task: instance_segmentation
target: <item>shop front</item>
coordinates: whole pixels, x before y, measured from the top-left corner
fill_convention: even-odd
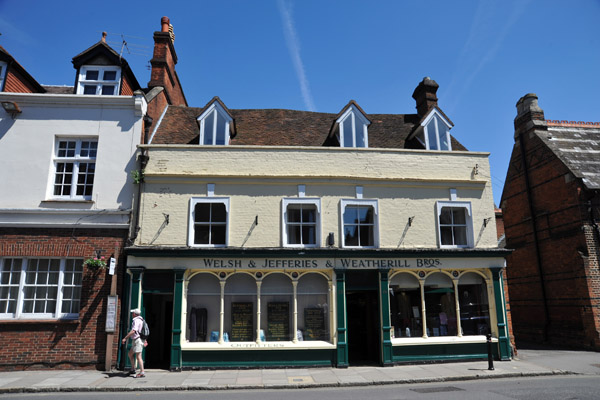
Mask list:
[[[495,358],[510,359],[502,284],[503,256],[496,251],[473,252],[463,257],[416,257],[414,252],[405,257],[397,252],[373,252],[358,258],[355,252],[329,251],[274,251],[270,253],[246,250],[241,252],[182,250],[163,250],[130,248],[128,262],[131,308],[141,306],[149,324],[156,327],[145,356],[150,367],[167,367],[171,369],[259,367],[270,366],[313,366],[388,365],[400,363],[486,358],[486,334],[492,333]]]

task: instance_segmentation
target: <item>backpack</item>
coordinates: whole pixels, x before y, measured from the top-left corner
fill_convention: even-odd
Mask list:
[[[140,331],[138,332],[142,340],[146,340],[150,334],[150,331],[147,323],[145,319],[142,319],[142,327]]]

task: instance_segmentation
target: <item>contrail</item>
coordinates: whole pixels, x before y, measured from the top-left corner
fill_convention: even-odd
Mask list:
[[[290,5],[284,0],[278,0],[278,6],[282,19],[287,46],[299,81],[302,95],[306,108],[310,111],[315,111],[316,109],[310,92],[309,83],[304,70],[304,66],[300,54],[300,47],[296,32],[292,18]]]

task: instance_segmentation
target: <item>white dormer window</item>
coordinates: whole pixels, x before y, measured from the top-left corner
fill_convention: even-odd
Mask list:
[[[121,72],[120,67],[112,66],[82,66],[80,69],[77,94],[94,95],[118,95]]]
[[[422,123],[423,133],[417,137],[421,143],[425,145],[426,149],[431,150],[442,150],[451,151],[450,132],[451,125],[435,108],[426,119]]]
[[[368,148],[368,132],[367,127],[369,122],[356,107],[350,106],[346,112],[336,121],[339,125],[339,142],[341,147],[353,147]]]
[[[200,138],[199,143],[205,145],[228,145],[230,140],[229,130],[232,119],[218,102],[214,102],[205,112],[198,117],[198,121],[200,122]]]

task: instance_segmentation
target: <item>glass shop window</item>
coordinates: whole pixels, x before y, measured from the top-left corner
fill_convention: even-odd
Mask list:
[[[220,299],[220,286],[219,279],[211,273],[201,273],[192,277],[188,285],[187,300],[187,339],[191,342],[201,342],[218,341],[219,335]]]
[[[327,279],[322,275],[314,273],[309,273],[300,277],[298,282],[297,289],[298,321],[298,340],[311,341],[330,341],[329,316],[329,287]]]
[[[490,327],[489,303],[488,299],[486,282],[481,275],[474,273],[467,273],[460,277],[458,285],[458,291],[460,310],[461,327],[464,335],[485,335],[491,332]]]
[[[260,331],[261,341],[291,341],[292,337],[293,323],[292,319],[293,309],[293,287],[290,278],[283,274],[279,273],[273,273],[264,277],[261,286],[261,316]]]
[[[392,277],[390,284],[390,308],[393,337],[397,338],[404,337],[421,337],[423,333],[420,286],[417,278],[411,274],[407,273],[401,273]]]
[[[256,341],[256,310],[257,286],[254,277],[248,274],[242,273],[232,275],[228,278],[225,285],[224,306],[224,341],[241,342]]]
[[[427,318],[426,320],[427,336],[431,337],[440,336],[457,336],[457,330],[456,309],[454,289],[452,279],[444,273],[435,273],[427,277],[425,284],[425,301]]]

